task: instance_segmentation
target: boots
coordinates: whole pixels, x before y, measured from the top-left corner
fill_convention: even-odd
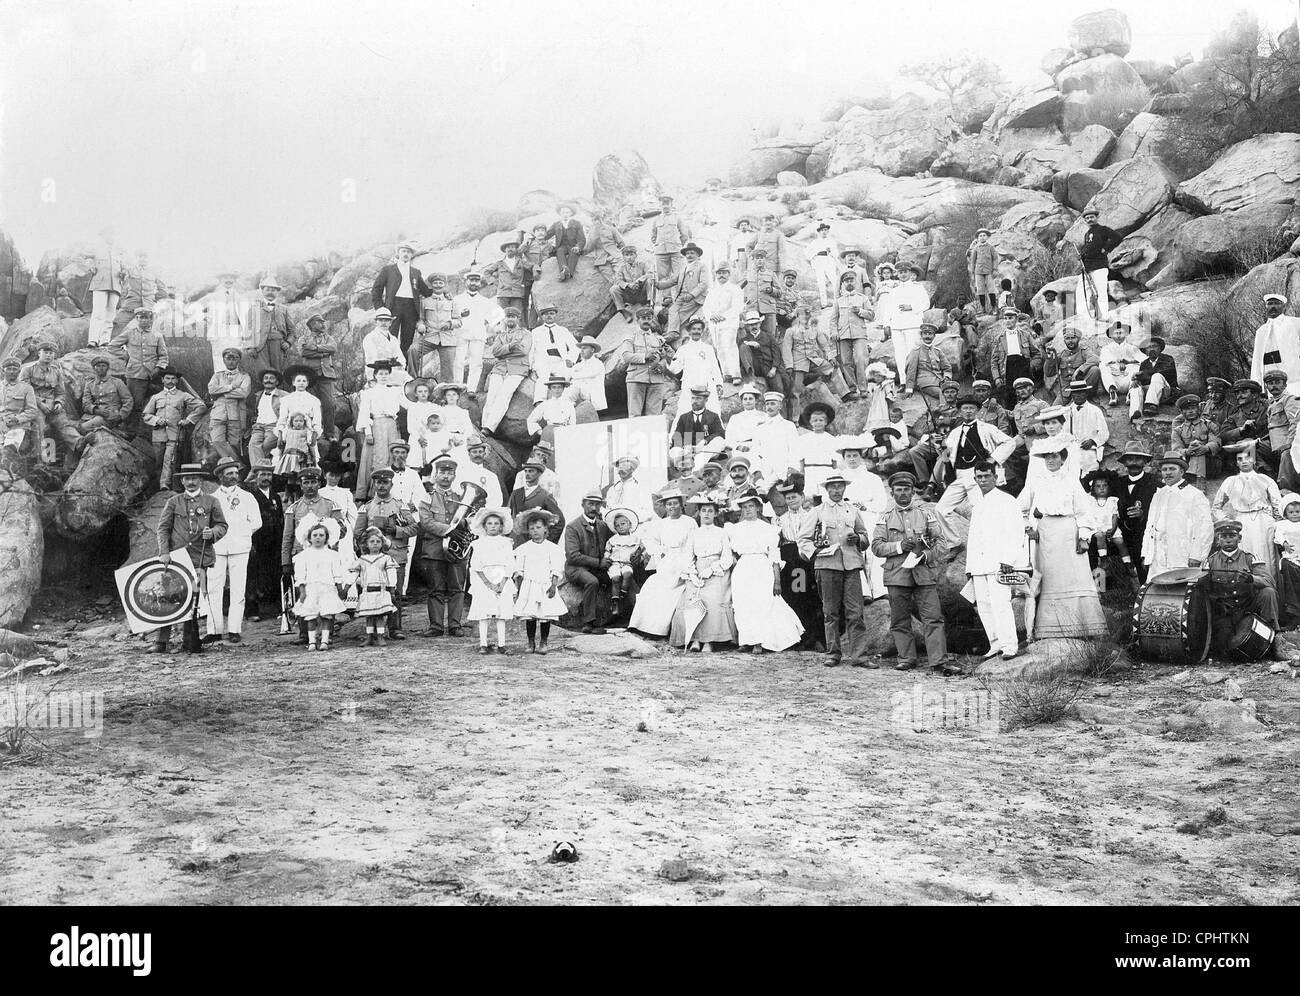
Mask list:
[[[390,639],[397,640],[405,640],[406,636],[402,631],[402,609],[398,604],[388,617],[388,635]]]
[[[330,649],[331,625],[329,622],[324,622],[320,632],[320,637],[319,650],[324,651]]]
[[[309,646],[308,629],[308,625],[307,620],[303,619],[297,620],[298,630],[298,637],[294,645],[303,646]]]

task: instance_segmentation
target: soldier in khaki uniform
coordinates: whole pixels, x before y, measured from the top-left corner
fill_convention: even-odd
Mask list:
[[[931,667],[947,671],[953,670],[946,657],[946,637],[937,584],[945,542],[936,515],[913,498],[917,479],[908,472],[897,472],[888,479],[893,500],[876,526],[871,549],[876,556],[884,560],[884,582],[888,591],[892,632],[898,657],[897,670],[908,670],[917,667],[917,651],[912,631],[912,616],[917,614],[924,628],[927,657]]]
[[[30,384],[36,396],[38,408],[43,417],[48,430],[61,439],[65,446],[65,463],[70,467],[75,461],[75,454],[79,449],[81,435],[63,408],[65,393],[65,379],[62,369],[54,363],[56,348],[52,342],[44,341],[38,344],[38,359],[24,368],[20,374],[20,380]]]
[[[160,466],[160,489],[170,489],[173,470],[182,438],[184,425],[193,428],[207,408],[197,397],[176,388],[179,378],[174,371],[161,371],[161,378],[163,389],[146,403],[141,420],[152,429],[151,437]]]
[[[647,306],[637,309],[639,329],[625,340],[630,345],[630,355],[626,378],[628,417],[632,418],[644,415],[657,415],[663,412],[666,387],[669,377],[667,366],[669,358],[666,340],[655,328],[653,310]]]
[[[151,308],[142,306],[135,309],[135,319],[113,338],[109,344],[109,350],[115,350],[126,359],[125,379],[126,385],[131,394],[135,413],[142,413],[155,381],[158,371],[169,366],[168,350],[162,335],[152,331],[154,314]]]
[[[0,365],[0,433],[3,445],[3,464],[8,468],[18,457],[27,440],[27,433],[34,428],[39,417],[36,397],[31,385],[19,380],[21,364],[17,357],[9,356]]]
[[[84,384],[79,398],[82,414],[78,427],[83,435],[82,446],[90,433],[105,427],[118,429],[125,423],[132,410],[132,396],[122,380],[109,374],[111,362],[107,355],[100,354],[91,359],[91,366],[95,377]]]
[[[252,388],[251,377],[239,368],[243,355],[240,349],[228,346],[222,353],[224,368],[214,372],[208,383],[208,394],[211,401],[210,438],[213,447],[225,459],[239,459],[245,425],[246,403]]]
[[[316,374],[308,390],[320,401],[322,427],[325,438],[332,439],[336,437],[335,413],[338,400],[336,381],[338,376],[335,356],[337,348],[327,332],[325,318],[319,314],[313,314],[306,320],[306,330],[300,349],[304,364]]]

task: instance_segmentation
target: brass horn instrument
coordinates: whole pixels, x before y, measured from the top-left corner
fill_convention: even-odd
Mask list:
[[[463,485],[460,500],[451,499],[450,504],[458,506],[449,521],[451,528],[445,539],[445,550],[452,559],[462,561],[467,558],[470,545],[474,537],[467,521],[471,515],[486,505],[487,490],[474,482],[466,481]]]

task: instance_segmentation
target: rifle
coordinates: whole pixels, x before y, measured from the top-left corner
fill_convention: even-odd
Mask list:
[[[1081,271],[1081,280],[1086,308],[1089,317],[1095,320],[1100,320],[1099,302],[1096,289],[1091,280],[1089,272],[1083,260],[1079,246],[1072,242],[1069,242],[1079,260]]]
[[[199,608],[200,600],[206,597],[207,591],[206,571],[201,565],[207,550],[208,540],[204,539],[201,543],[199,560],[195,565],[196,577],[195,593],[192,600],[190,618],[183,624],[182,648],[185,653],[193,654],[202,653],[203,649],[198,630]]]
[[[281,601],[280,628],[280,635],[286,635],[292,632],[292,625],[291,621],[293,600],[291,593],[291,587],[287,587],[281,577],[280,586]]]

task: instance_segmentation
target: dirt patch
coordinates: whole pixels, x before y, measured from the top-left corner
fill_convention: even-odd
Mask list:
[[[956,704],[980,690],[976,680],[822,666],[814,655],[598,658],[559,649],[548,656],[479,657],[471,640],[410,640],[383,650],[359,649],[346,629],[339,649],[324,655],[285,646],[265,622],[251,627],[244,645],[195,657],[149,658],[138,640],[92,645],[70,638],[75,668],[63,687],[103,693],[102,736],[50,730],[51,754],[0,769],[7,815],[0,827],[0,894],[10,903],[827,903],[1295,903],[1299,897],[1300,745],[1293,726],[1278,723],[1247,745],[1207,731],[1152,733],[1162,716],[1217,693],[1164,667],[1123,675],[1083,698],[1120,711],[1127,726],[1067,721],[1008,733],[917,720],[905,705],[938,696]],[[1297,682],[1242,667],[1233,674],[1260,701],[1300,697]],[[547,861],[557,840],[575,842],[582,858],[572,865]]]

